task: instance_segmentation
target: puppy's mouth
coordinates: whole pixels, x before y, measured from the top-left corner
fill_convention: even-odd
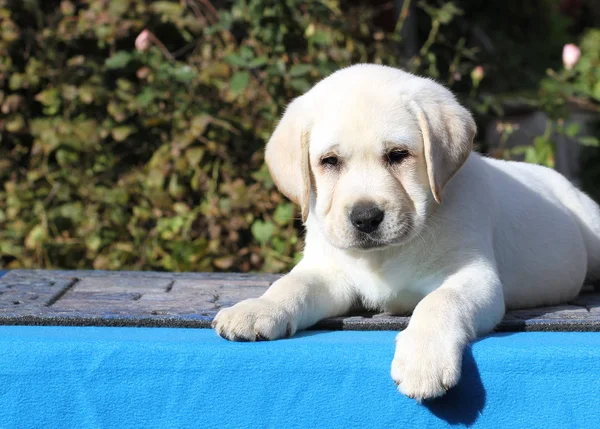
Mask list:
[[[368,234],[358,231],[354,242],[349,247],[359,250],[363,250],[367,251],[372,250],[377,250],[400,245],[408,241],[410,237],[412,228],[412,220],[409,216],[402,224],[397,231],[391,234],[386,234],[383,237],[381,233]]]
[[[351,247],[362,250],[369,250],[382,249],[386,247],[390,246],[390,243],[386,240],[375,238],[363,233],[359,233],[359,237]]]

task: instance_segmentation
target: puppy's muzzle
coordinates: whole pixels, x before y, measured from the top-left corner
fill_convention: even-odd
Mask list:
[[[355,204],[350,213],[349,218],[353,226],[358,230],[364,233],[369,234],[377,230],[384,218],[384,211],[382,210],[373,203],[369,202],[363,202]]]

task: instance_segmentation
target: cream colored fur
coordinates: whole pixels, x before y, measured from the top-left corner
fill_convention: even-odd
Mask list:
[[[464,347],[477,336],[490,332],[503,316],[504,310],[562,303],[577,295],[586,277],[600,279],[600,211],[597,205],[559,174],[545,167],[487,159],[470,151],[476,128],[472,118],[448,90],[431,80],[418,77],[396,69],[375,65],[356,65],[332,74],[290,105],[267,146],[266,159],[275,180],[283,193],[302,207],[307,231],[304,258],[290,273],[274,283],[262,297],[242,302],[219,312],[213,324],[219,335],[232,340],[278,339],[308,327],[324,318],[346,314],[357,301],[369,309],[412,315],[409,326],[397,336],[391,375],[401,392],[419,400],[439,396],[459,381]],[[349,219],[354,206],[366,201],[382,209],[384,216],[376,231],[367,234],[358,230]],[[392,153],[407,154],[400,162],[389,162]]]

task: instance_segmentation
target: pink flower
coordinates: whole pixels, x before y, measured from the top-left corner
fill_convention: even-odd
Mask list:
[[[143,51],[147,50],[150,46],[152,42],[151,32],[145,29],[138,35],[135,41],[135,46],[138,51]]]
[[[581,55],[581,51],[577,45],[573,44],[566,44],[563,49],[562,57],[563,63],[566,69],[569,70],[579,61]]]
[[[482,66],[478,66],[473,69],[471,73],[471,77],[474,82],[478,83],[483,79],[484,75],[484,69]]]

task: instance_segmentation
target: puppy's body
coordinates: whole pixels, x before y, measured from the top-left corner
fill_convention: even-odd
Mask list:
[[[304,258],[289,274],[278,281],[260,298],[244,301],[217,314],[214,325],[220,335],[230,339],[276,339],[307,327],[323,318],[344,314],[357,304],[394,313],[413,313],[409,327],[398,335],[391,374],[402,392],[417,399],[439,396],[459,380],[463,348],[467,342],[492,329],[501,319],[506,309],[562,303],[576,296],[586,278],[600,279],[600,208],[559,174],[545,167],[487,159],[470,152],[475,129],[471,116],[446,89],[430,81],[387,67],[363,65],[343,70],[326,79],[291,104],[267,147],[267,162],[280,189],[303,208],[307,230]]]
[[[445,190],[445,202],[431,213],[427,228],[419,235],[399,246],[366,252],[342,251],[328,244],[312,216],[308,220],[304,264],[332,271],[342,286],[355,293],[371,308],[401,313],[410,312],[423,297],[437,288],[448,274],[465,259],[486,257],[494,264],[503,288],[506,307],[512,309],[555,304],[571,299],[579,293],[589,265],[591,277],[599,278],[600,272],[600,214],[596,204],[555,171],[539,166],[483,158],[474,152]]]

